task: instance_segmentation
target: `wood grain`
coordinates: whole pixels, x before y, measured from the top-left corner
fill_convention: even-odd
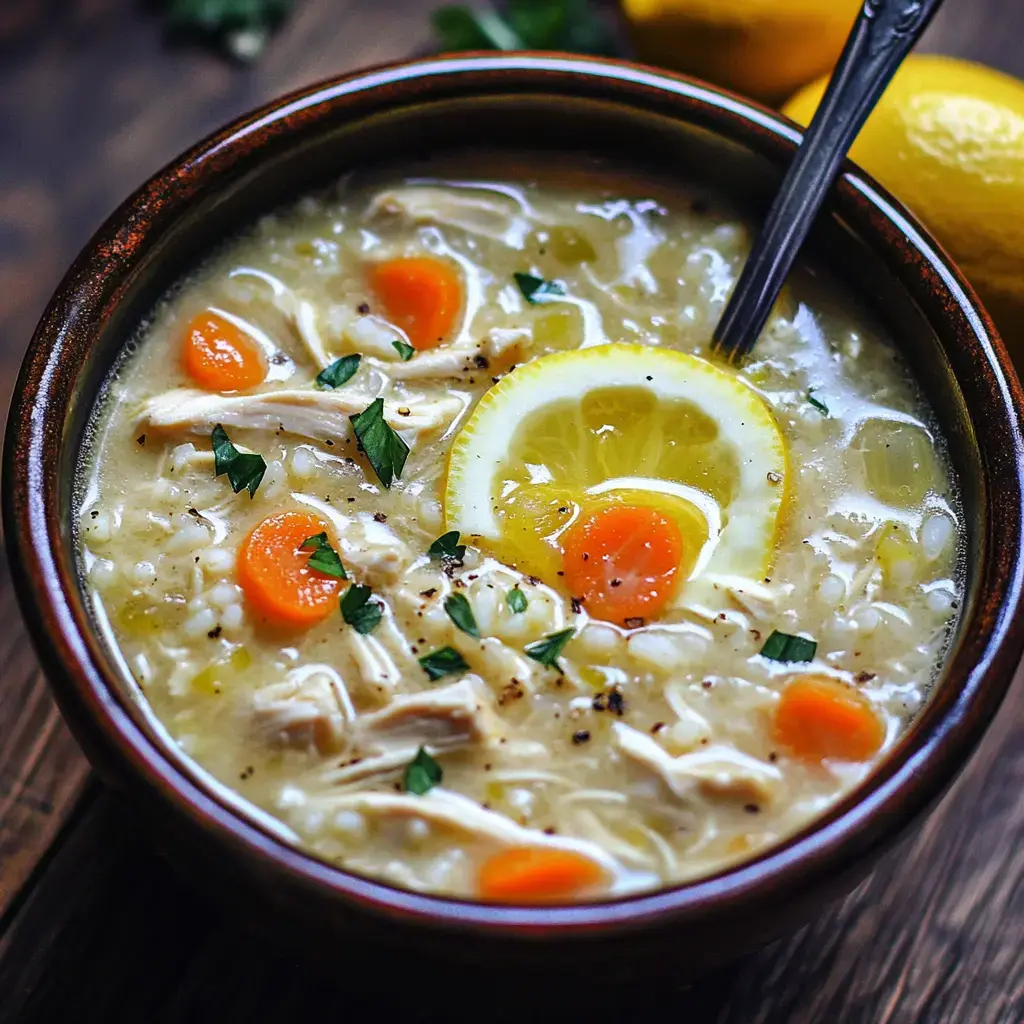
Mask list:
[[[358,950],[339,950],[337,977],[319,978],[241,930],[175,875],[140,839],[132,812],[92,783],[74,811],[88,770],[50,700],[17,619],[5,560],[0,558],[0,705],[0,1022],[300,1020],[336,1006],[339,1012],[421,1020],[462,1019],[466,1003],[486,1019],[671,1019],[722,1024],[1018,1024],[1024,1020],[1024,769],[1024,683],[1019,679],[1005,712],[953,794],[909,843],[883,863],[860,889],[798,934],[691,986],[635,987],[597,999],[589,992],[548,990],[524,1010],[468,979],[461,1003],[435,984],[365,985],[347,966]],[[426,17],[433,0],[297,0],[296,13],[256,67],[239,68],[202,49],[167,45],[154,6],[130,0],[0,0],[0,409],[5,408],[30,331],[64,268],[105,215],[135,186],[198,136],[280,92],[353,67],[402,57],[429,45]],[[926,38],[923,48],[967,56],[1024,76],[1019,0],[948,0]]]

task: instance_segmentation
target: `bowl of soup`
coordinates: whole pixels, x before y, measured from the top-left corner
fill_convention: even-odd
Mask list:
[[[904,208],[849,166],[751,357],[737,369],[712,357],[707,343],[799,133],[776,115],[704,85],[617,62],[521,55],[438,59],[358,74],[287,97],[210,137],[144,185],[99,231],[60,286],[27,355],[5,443],[4,526],[21,603],[63,711],[102,774],[135,799],[173,859],[263,917],[308,937],[351,933],[457,951],[646,956],[667,941],[688,969],[733,955],[798,921],[823,899],[848,889],[955,778],[997,710],[1022,650],[1020,389],[989,321],[954,267]]]

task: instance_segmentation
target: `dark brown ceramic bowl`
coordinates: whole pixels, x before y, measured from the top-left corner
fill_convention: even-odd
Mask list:
[[[908,212],[851,165],[832,193],[811,248],[880,319],[912,366],[941,424],[961,486],[966,513],[967,598],[945,670],[931,700],[898,745],[861,787],[801,833],[749,863],[692,884],[616,902],[545,908],[498,907],[410,893],[353,875],[306,856],[233,807],[229,796],[193,771],[154,724],[92,625],[76,572],[70,505],[81,440],[96,396],[120,348],[157,297],[214,245],[260,212],[359,165],[415,157],[467,145],[594,153],[715,185],[757,216],[801,137],[795,127],[766,110],[695,82],[626,64],[542,55],[453,57],[367,71],[288,96],[215,134],[159,173],[113,215],[79,256],[44,315],[23,366],[6,436],[3,510],[8,548],[22,608],[62,710],[103,777],[133,797],[171,858],[278,929],[289,927],[321,944],[343,934],[410,942],[443,955],[521,955],[547,961],[554,943],[560,968],[570,958],[669,959],[677,971],[730,957],[801,921],[817,904],[852,887],[899,834],[938,799],[967,761],[1000,705],[1022,650],[1022,395],[1000,340],[958,271]]]

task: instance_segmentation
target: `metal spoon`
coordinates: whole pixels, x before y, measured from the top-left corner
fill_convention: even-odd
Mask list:
[[[901,63],[922,34],[943,0],[865,0],[819,107],[792,162],[712,338],[712,349],[730,362],[739,363],[753,348],[831,185],[852,142]]]

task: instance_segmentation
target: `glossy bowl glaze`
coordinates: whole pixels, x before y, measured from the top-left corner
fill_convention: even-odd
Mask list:
[[[109,219],[75,262],[46,311],[26,357],[11,412],[4,455],[3,509],[6,540],[19,597],[42,663],[73,731],[104,777],[135,800],[167,855],[271,929],[322,945],[347,934],[428,949],[443,958],[511,956],[548,964],[647,962],[669,956],[675,970],[687,973],[736,955],[801,922],[820,902],[849,890],[899,834],[935,802],[963,768],[1001,703],[1023,648],[1021,390],[990,321],[953,265],[907,211],[851,165],[834,189],[811,242],[811,258],[832,271],[883,322],[915,373],[939,420],[962,488],[967,530],[967,599],[945,669],[933,696],[898,745],[863,785],[804,831],[748,863],[692,884],[613,902],[542,908],[500,907],[416,894],[353,875],[302,854],[185,760],[152,717],[92,625],[76,571],[71,521],[73,475],[91,408],[119,350],[158,296],[226,236],[257,215],[353,168],[472,146],[543,149],[603,156],[691,181],[711,182],[755,218],[762,212],[801,135],[791,124],[757,105],[689,80],[622,63],[545,55],[469,56],[369,70],[288,96],[216,133],[156,175]]]

